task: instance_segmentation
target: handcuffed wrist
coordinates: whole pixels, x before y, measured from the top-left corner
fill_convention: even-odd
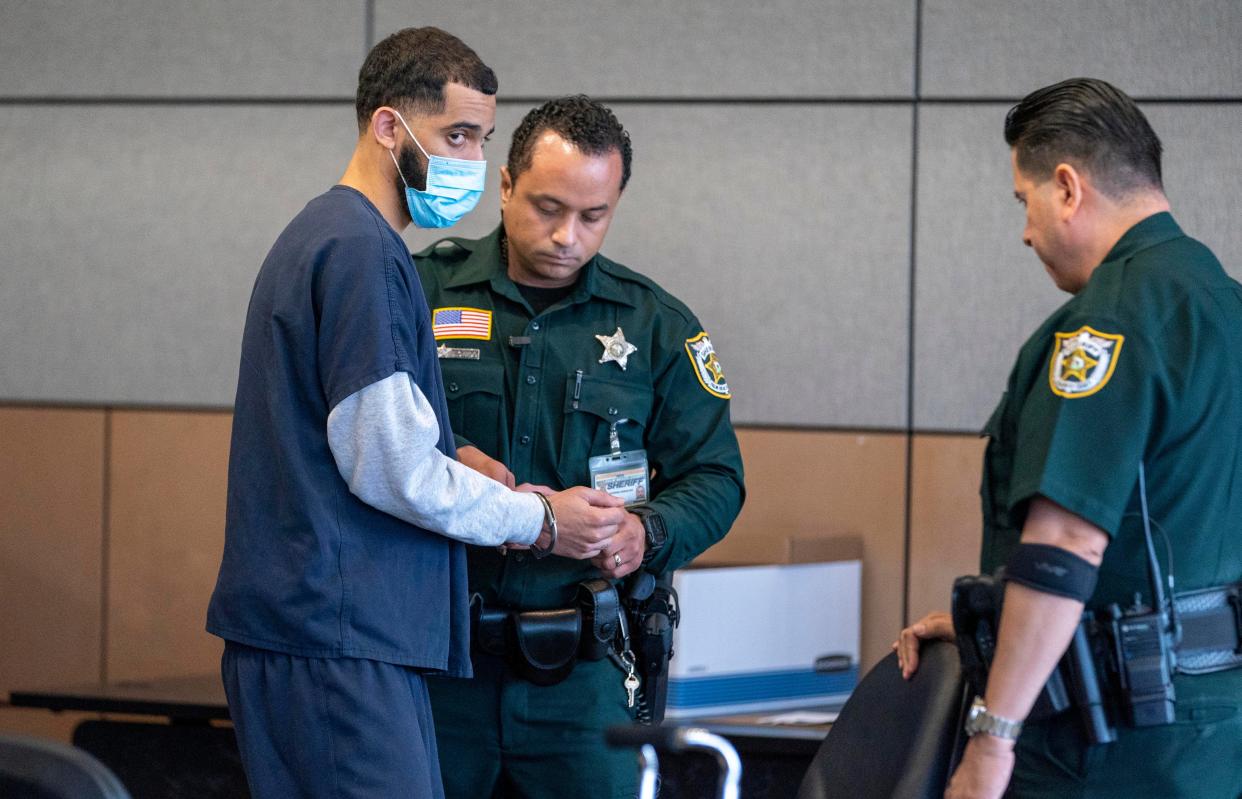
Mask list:
[[[556,545],[558,534],[556,516],[550,501],[542,493],[534,492],[536,496],[542,504],[544,512],[544,520],[543,527],[536,539],[530,546],[530,552],[537,560],[550,554]],[[545,546],[539,546],[537,542],[545,530],[550,534],[549,541]]]

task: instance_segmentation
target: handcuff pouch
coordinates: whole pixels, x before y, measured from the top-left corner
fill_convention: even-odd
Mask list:
[[[579,647],[582,614],[575,608],[557,610],[510,612],[508,659],[510,667],[521,677],[537,685],[545,686],[557,684],[567,678],[574,668]]]

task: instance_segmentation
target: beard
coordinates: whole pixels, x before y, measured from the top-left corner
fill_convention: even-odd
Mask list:
[[[402,148],[397,158],[399,173],[394,176],[394,185],[399,197],[405,197],[405,190],[407,182],[410,187],[423,191],[426,187],[426,167],[420,152],[414,146],[407,146]]]

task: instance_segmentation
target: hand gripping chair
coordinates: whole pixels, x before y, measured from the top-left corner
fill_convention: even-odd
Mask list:
[[[0,735],[0,796],[27,799],[130,799],[130,795],[117,778],[100,762],[84,751],[60,742],[13,735]]]
[[[918,670],[910,681],[902,679],[895,652],[884,658],[859,682],[814,758],[796,796],[800,799],[929,799],[942,797],[948,778],[964,747],[962,724],[967,699],[957,647],[946,641],[923,642]]]

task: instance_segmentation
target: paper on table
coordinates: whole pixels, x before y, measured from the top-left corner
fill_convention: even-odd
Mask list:
[[[814,711],[800,710],[760,717],[755,721],[759,724],[768,725],[820,725],[834,723],[838,716],[838,712],[832,711]]]

